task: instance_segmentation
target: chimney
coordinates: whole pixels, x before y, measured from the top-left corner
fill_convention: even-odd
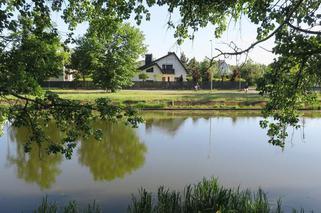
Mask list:
[[[145,57],[145,65],[151,64],[152,60],[152,54],[146,54]]]

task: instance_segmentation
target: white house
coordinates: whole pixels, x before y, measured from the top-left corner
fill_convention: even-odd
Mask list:
[[[219,75],[222,76],[227,76],[233,74],[233,73],[230,69],[229,65],[223,60],[218,60],[219,71]]]
[[[57,77],[52,77],[47,80],[50,81],[73,81],[74,79],[74,75],[71,73],[73,73],[72,71],[74,70],[68,70],[68,71],[67,73],[67,68],[64,68],[63,71],[63,73],[56,78]]]
[[[146,54],[144,64],[138,68],[139,72],[134,76],[133,81],[143,81],[143,80],[139,78],[139,74],[144,73],[148,74],[148,79],[145,80],[148,81],[162,81],[167,82],[182,81],[186,81],[187,71],[185,67],[180,60],[177,55],[173,52],[169,52],[168,54],[162,57],[155,60],[152,59],[152,54]]]

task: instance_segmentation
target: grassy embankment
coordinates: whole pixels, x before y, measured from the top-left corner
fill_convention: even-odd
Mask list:
[[[117,103],[135,106],[142,109],[177,109],[181,110],[200,109],[243,110],[257,110],[262,109],[269,98],[260,95],[255,91],[253,90],[247,93],[243,91],[233,90],[215,90],[211,91],[207,90],[194,91],[188,90],[124,90],[113,93],[108,93],[101,90],[69,90],[53,89],[52,92],[56,92],[60,97],[73,100],[78,100],[82,102],[91,102],[98,98],[110,98],[115,103]],[[316,110],[321,110],[321,95],[318,95],[318,99],[317,103],[311,106],[305,106],[301,109]],[[7,100],[0,100],[0,105],[5,105],[10,101],[15,102],[15,97],[7,97]]]
[[[175,90],[177,91],[157,90],[125,90],[114,93],[106,93],[102,91],[78,90],[51,90],[61,95],[59,97],[89,102],[101,97],[109,97],[113,102],[125,104],[129,104],[146,109],[261,109],[264,105],[267,99],[261,96],[256,92],[246,93],[234,90],[216,90],[212,92],[208,90],[196,91],[183,91]]]
[[[90,102],[101,97],[109,97],[113,102],[133,105],[143,109],[216,109],[247,110],[262,109],[266,103],[268,97],[263,97],[253,90],[246,93],[244,91],[232,90],[212,90],[214,91],[205,90],[196,91],[184,90],[125,90],[114,93],[107,93],[100,90],[53,90],[51,91],[56,92],[63,98],[78,100],[85,102]],[[312,106],[305,106],[301,109],[320,110],[321,108],[321,94],[318,97],[318,103]]]

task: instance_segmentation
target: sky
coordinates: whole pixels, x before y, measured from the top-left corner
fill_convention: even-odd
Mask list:
[[[231,23],[227,31],[218,39],[214,39],[214,26],[209,26],[196,32],[194,40],[185,40],[182,45],[178,45],[174,37],[174,29],[168,29],[167,22],[169,18],[169,14],[166,7],[160,7],[156,6],[151,8],[150,7],[151,17],[151,21],[144,21],[138,26],[133,18],[127,21],[134,26],[139,28],[145,36],[145,43],[147,46],[147,53],[153,54],[153,58],[161,57],[165,55],[169,52],[174,52],[179,56],[183,51],[188,58],[194,57],[198,60],[202,60],[207,57],[211,57],[211,46],[212,48],[212,55],[214,56],[219,53],[214,48],[218,48],[221,50],[231,52],[231,49],[225,44],[227,43],[234,42],[239,48],[246,48],[256,40],[256,25],[252,24],[246,17],[242,17],[242,19],[236,23]],[[250,52],[247,59],[251,59],[257,63],[268,64],[272,62],[275,55],[266,50],[271,50],[274,45],[273,38],[260,44]],[[67,25],[63,23],[60,17],[60,14],[52,14],[52,20],[57,24],[62,36],[62,38],[67,31]],[[221,57],[218,59],[225,60],[230,64],[239,64],[243,63],[245,59],[245,55],[237,58],[227,58]],[[77,27],[75,34],[81,36],[87,29],[88,25],[82,24]],[[180,17],[178,13],[174,12],[171,19],[178,21]]]
[[[228,30],[224,33],[220,39],[214,39],[214,26],[209,26],[196,32],[194,40],[186,40],[180,47],[176,42],[174,36],[174,32],[172,29],[168,29],[167,25],[168,17],[169,19],[168,13],[165,7],[153,7],[151,10],[151,21],[143,21],[139,27],[145,35],[145,40],[148,47],[148,53],[152,53],[154,58],[160,57],[167,54],[167,52],[176,52],[179,56],[182,51],[190,58],[195,57],[198,61],[211,56],[211,42],[213,51],[212,54],[214,56],[218,53],[215,48],[231,52],[231,49],[226,44],[232,41],[240,47],[245,48],[255,41],[256,33],[256,25],[252,24],[246,17],[242,17],[242,20],[237,23],[231,23]],[[271,50],[274,45],[273,37],[272,39],[261,44],[253,50],[250,53],[248,57],[257,63],[268,64],[272,62],[275,55],[265,50]],[[236,60],[235,58],[224,58],[223,56],[219,59],[223,59],[232,64],[242,63],[246,56],[240,57]],[[174,20],[178,20],[179,18],[178,14],[174,14]],[[130,22],[134,24],[134,20]]]

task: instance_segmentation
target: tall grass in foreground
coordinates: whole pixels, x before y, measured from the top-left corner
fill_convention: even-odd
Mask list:
[[[133,213],[207,213],[205,212],[214,213],[279,213],[283,212],[280,199],[274,206],[270,204],[265,193],[260,188],[255,194],[248,190],[240,190],[240,188],[233,189],[225,188],[219,185],[217,179],[213,178],[208,180],[204,179],[196,185],[189,185],[185,188],[183,193],[172,191],[163,187],[159,187],[157,195],[153,196],[153,194],[143,189],[139,190],[138,196],[133,196],[132,203],[128,208],[128,212]],[[293,209],[292,212],[297,212],[304,213],[303,209],[299,211]]]
[[[269,202],[265,193],[260,189],[255,193],[248,190],[240,190],[240,188],[233,189],[222,187],[215,178],[208,179],[210,180],[205,179],[194,185],[190,185],[186,186],[183,192],[171,191],[163,187],[159,187],[156,194],[146,191],[146,189],[140,189],[138,195],[132,197],[132,202],[128,208],[128,213],[282,213],[283,211],[281,201],[280,199],[274,206]],[[64,207],[59,208],[57,204],[48,202],[47,198],[44,198],[41,205],[33,213],[56,213],[60,212],[67,213],[97,213],[104,212],[95,202],[83,209],[80,209],[75,201],[69,203]],[[303,213],[306,212],[302,209],[298,211],[293,208],[292,213]]]
[[[87,204],[89,205],[85,208],[80,208],[76,202],[74,201],[69,202],[66,206],[62,207],[59,207],[58,204],[49,202],[47,198],[48,197],[45,197],[39,207],[35,210],[34,209],[34,213],[61,213],[59,212],[66,213],[101,213],[102,211],[95,201],[91,204]]]

